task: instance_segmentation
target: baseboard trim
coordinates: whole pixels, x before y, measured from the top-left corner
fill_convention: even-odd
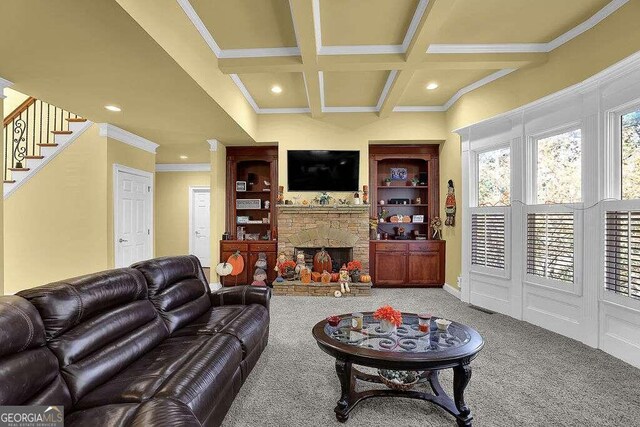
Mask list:
[[[461,298],[461,294],[459,289],[457,289],[450,285],[446,283],[443,285],[443,289],[455,297],[459,299]]]

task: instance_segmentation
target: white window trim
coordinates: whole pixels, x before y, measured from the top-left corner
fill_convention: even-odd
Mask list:
[[[525,181],[525,198],[528,205],[538,205],[537,197],[538,145],[539,140],[577,130],[581,131],[581,202],[561,203],[557,205],[569,205],[582,202],[585,198],[584,181],[584,131],[581,120],[568,123],[537,133],[526,136],[525,154],[527,167]]]
[[[507,148],[511,151],[509,152],[510,162],[510,170],[509,174],[510,178],[510,188],[509,195],[510,193],[509,205],[501,206],[493,206],[497,208],[511,207],[513,188],[512,180],[513,181],[512,153],[513,149],[511,146],[511,142],[503,142],[489,146],[485,146],[477,150],[473,150],[470,152],[471,158],[471,168],[470,175],[473,180],[473,186],[470,186],[469,205],[473,208],[481,208],[487,206],[479,206],[479,155],[482,154]]]
[[[471,255],[471,245],[469,246],[470,260],[470,265],[469,269],[470,273],[503,279],[507,280],[511,278],[511,244],[512,240],[511,227],[511,206],[496,206],[494,207],[474,207],[469,209],[469,214],[470,218],[473,214],[492,213],[501,213],[505,215],[505,234],[504,261],[505,267],[502,269],[492,267],[488,267],[471,263],[472,256]]]
[[[583,213],[583,204],[577,202],[576,204],[536,205],[525,206],[523,210],[522,261],[522,266],[523,282],[530,285],[553,289],[559,291],[579,296],[582,296],[583,278],[583,244],[584,236]],[[527,266],[527,233],[528,231],[527,218],[528,213],[555,213],[573,213],[574,217],[574,248],[573,283],[563,281],[529,274]]]
[[[605,163],[604,186],[606,198],[622,200],[622,175],[621,152],[621,119],[623,115],[640,110],[640,99],[633,100],[605,112]]]

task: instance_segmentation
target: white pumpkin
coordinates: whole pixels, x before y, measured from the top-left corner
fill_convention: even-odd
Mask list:
[[[334,297],[338,298],[342,297],[342,295],[341,291],[337,290],[334,293]]]
[[[215,270],[218,275],[223,277],[228,275],[232,273],[233,267],[230,263],[224,262],[220,263],[216,266]]]

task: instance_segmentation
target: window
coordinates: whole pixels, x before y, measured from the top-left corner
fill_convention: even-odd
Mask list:
[[[473,214],[471,226],[472,230],[471,245],[472,243],[471,263],[474,265],[500,269],[505,269],[505,213],[485,213],[483,214]]]
[[[545,213],[527,213],[527,274],[573,283],[574,278],[574,214],[569,212],[549,212]]]
[[[573,203],[581,201],[581,131],[578,129],[538,139],[536,143],[536,203],[543,204]]]
[[[605,288],[617,294],[640,299],[640,211],[607,211],[605,218]]]
[[[479,153],[478,156],[478,206],[506,206],[510,205],[510,148],[506,147],[501,149]]]
[[[622,157],[621,161],[622,179],[622,199],[626,200],[633,199],[640,199],[640,110],[621,115],[621,153]]]

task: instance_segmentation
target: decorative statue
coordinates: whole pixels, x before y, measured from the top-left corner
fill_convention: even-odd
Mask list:
[[[310,284],[312,279],[311,278],[311,271],[305,266],[304,266],[300,268],[300,274],[299,272],[300,280],[303,284]]]
[[[305,260],[305,256],[303,251],[298,251],[296,257],[296,261],[295,274],[297,278],[300,278],[300,275],[302,268],[306,268]]]
[[[250,284],[253,286],[266,286],[266,283],[267,275],[264,269],[260,268],[257,268],[255,272],[253,277],[254,279],[252,283]]]
[[[277,204],[283,204],[285,203],[284,194],[284,186],[279,186],[278,189]]]
[[[432,236],[434,240],[439,240],[441,239],[442,227],[442,222],[440,218],[441,217],[434,217],[431,221],[430,225],[433,231],[433,232]]]
[[[258,258],[255,263],[253,267],[258,268],[265,270],[269,267],[268,266],[266,255],[264,252],[260,252],[259,254],[258,252]]]
[[[343,264],[339,272],[340,278],[339,276],[339,281],[342,295],[343,293],[349,292],[350,294],[349,281],[349,273],[345,264]]]
[[[332,271],[332,260],[328,252],[322,246],[321,250],[316,253],[313,260],[313,271],[319,272],[328,271]]]
[[[446,199],[445,204],[445,212],[446,216],[445,225],[450,226],[455,226],[456,201],[455,196],[455,191],[453,181],[449,179],[448,184],[448,190]]]
[[[368,185],[363,185],[363,189],[362,193],[363,193],[362,199],[362,203],[366,205],[367,204],[369,203],[369,199],[368,192],[369,194],[369,189]]]
[[[284,266],[283,266],[286,261],[286,256],[284,252],[281,252],[278,256],[274,270],[275,270],[277,274],[277,281],[283,281],[278,279],[282,279],[282,271],[284,270]]]

